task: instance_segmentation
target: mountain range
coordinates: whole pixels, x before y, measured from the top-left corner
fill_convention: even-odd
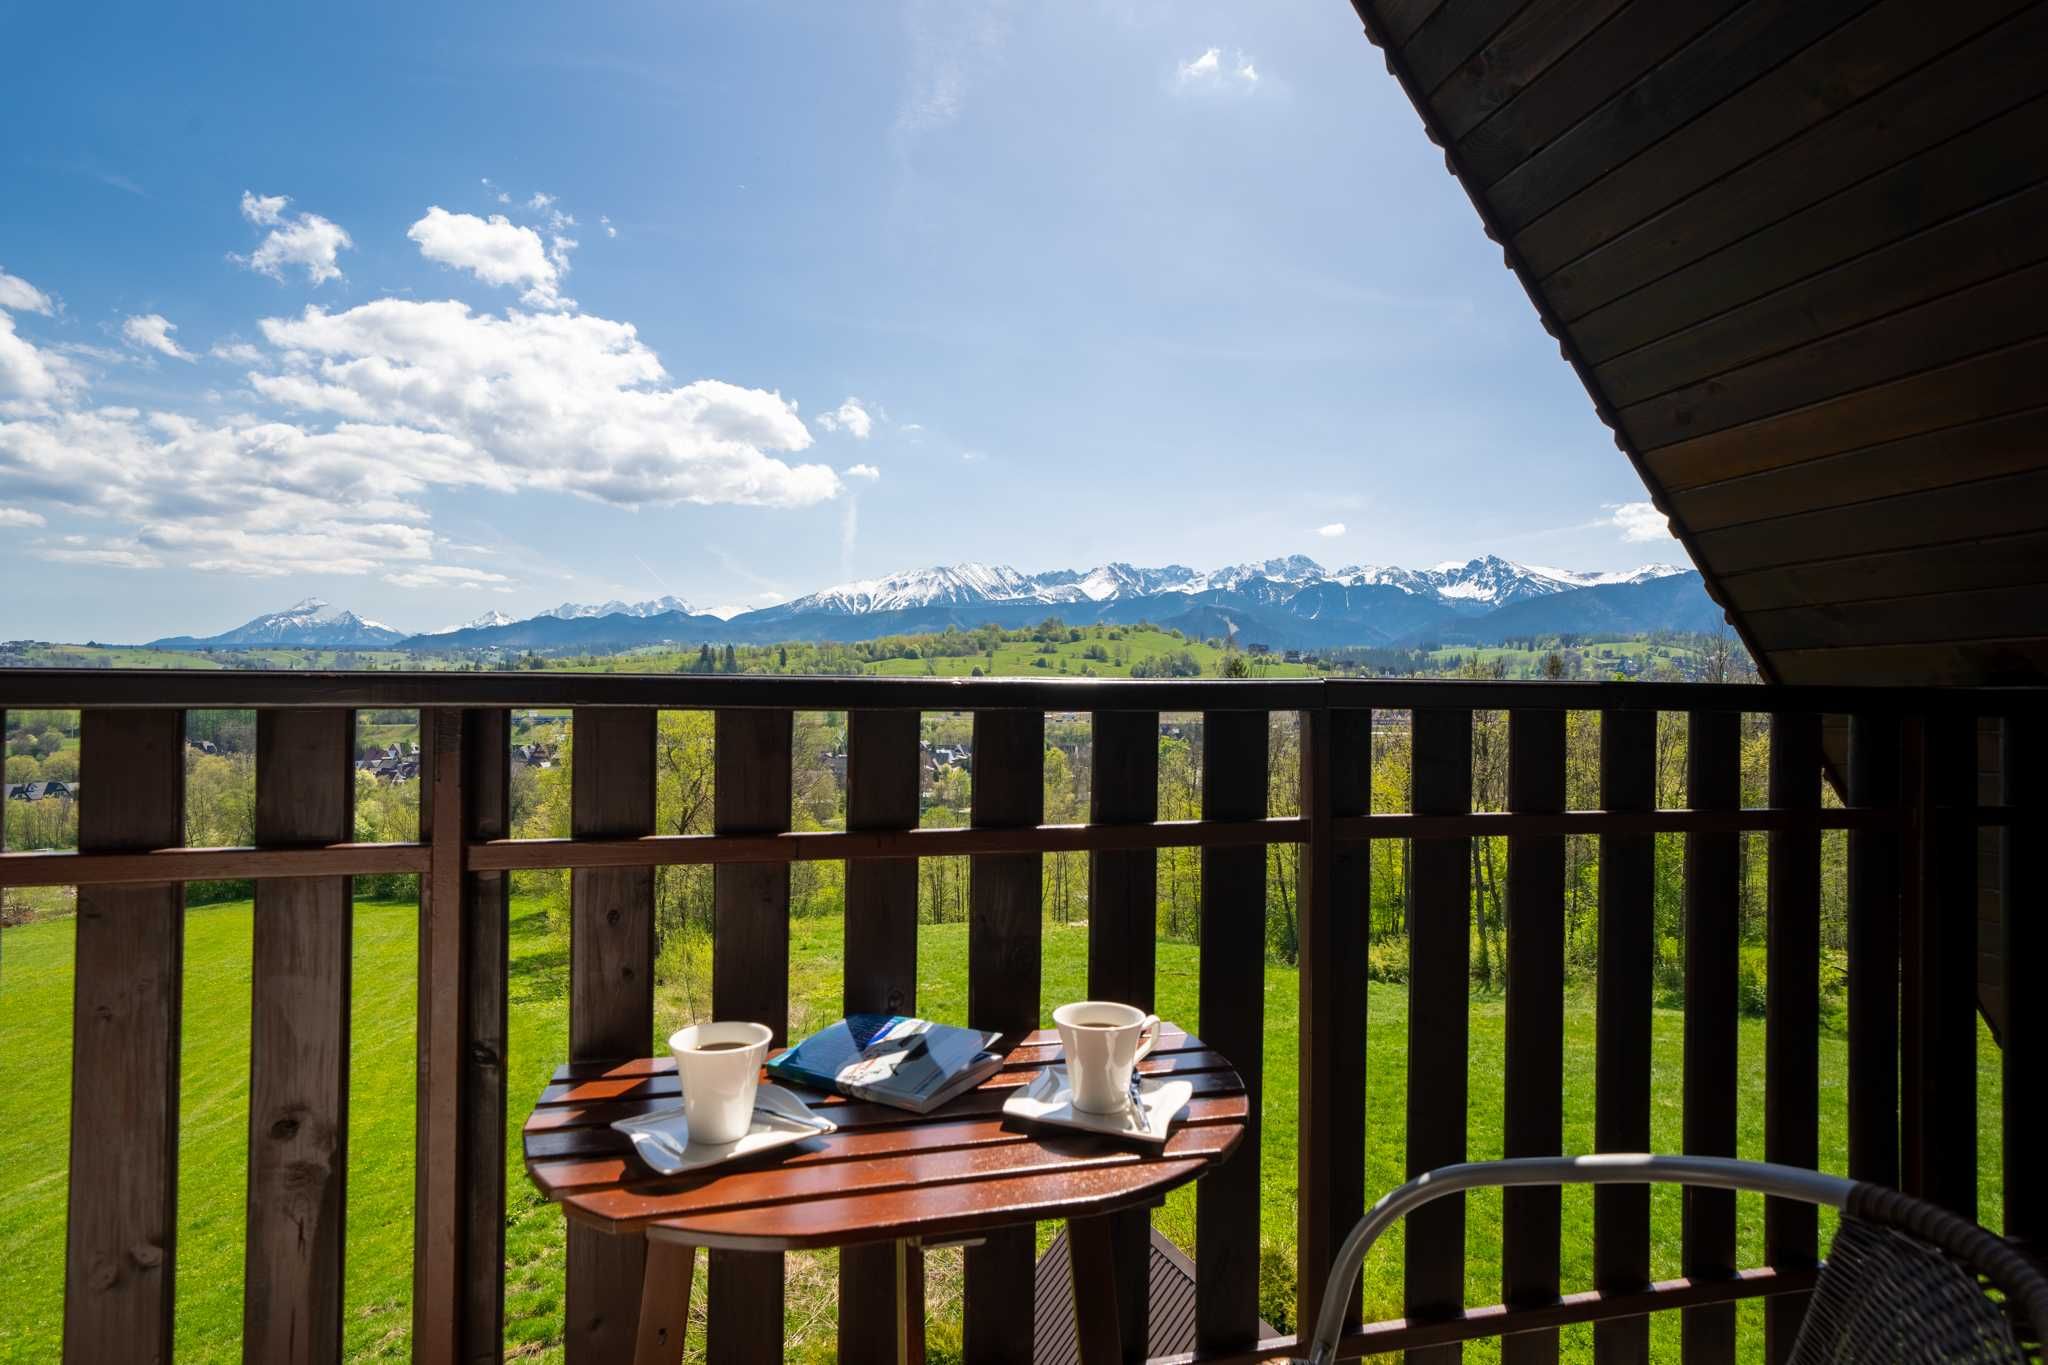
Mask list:
[[[1056,614],[1071,624],[1149,622],[1200,637],[1227,636],[1276,648],[1413,645],[1421,642],[1486,643],[1514,636],[1716,630],[1723,618],[1694,570],[1661,563],[1615,573],[1588,573],[1519,563],[1491,555],[1419,569],[1362,564],[1330,571],[1306,556],[1294,555],[1200,572],[1177,564],[1148,569],[1123,563],[1023,574],[1008,566],[964,562],[842,584],[774,606],[737,614],[703,611],[672,595],[641,602],[569,603],[519,621],[494,610],[464,625],[409,635],[313,598],[212,637],[174,636],[151,642],[163,648],[394,648],[424,651],[497,650],[580,652],[659,644],[851,641],[988,624],[1016,627]]]

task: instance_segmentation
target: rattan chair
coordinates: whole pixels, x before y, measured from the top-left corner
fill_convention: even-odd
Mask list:
[[[2024,1362],[2032,1359],[2021,1343],[2039,1343],[2048,1328],[2048,1281],[2022,1254],[1994,1234],[1933,1205],[1884,1187],[1787,1166],[1694,1156],[1615,1154],[1577,1157],[1524,1158],[1446,1166],[1413,1179],[1382,1198],[1345,1239],[1331,1273],[1306,1362],[1329,1365],[1336,1359],[1348,1294],[1373,1243],[1395,1221],[1434,1199],[1472,1188],[1533,1185],[1671,1183],[1760,1193],[1836,1208],[1843,1215],[1791,1356],[1796,1365],[1878,1361]]]

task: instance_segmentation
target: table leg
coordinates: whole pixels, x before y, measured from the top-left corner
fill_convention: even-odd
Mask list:
[[[677,1365],[682,1359],[688,1320],[696,1247],[649,1237],[634,1357],[635,1365]]]
[[[898,1365],[926,1365],[923,1247],[913,1240],[899,1238],[894,1244],[896,1298],[895,1329]]]
[[[1067,1224],[1069,1261],[1080,1365],[1122,1365],[1121,1334],[1118,1317],[1115,1264],[1111,1217],[1071,1218]]]

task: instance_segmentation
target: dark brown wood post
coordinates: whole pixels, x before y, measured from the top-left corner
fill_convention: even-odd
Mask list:
[[[1905,972],[1913,984],[1905,994],[1915,1046],[1907,1051],[1903,1116],[1912,1141],[1905,1143],[1904,1189],[1970,1219],[1976,1217],[1976,830],[1968,815],[1976,803],[1976,725],[1967,712],[1929,716],[1924,726],[1920,913],[1912,918],[1913,935],[1904,946]]]
[[[1765,1160],[1810,1169],[1818,1167],[1820,832],[1816,826],[1777,830],[1768,834],[1765,1132]],[[1775,713],[1770,736],[1769,799],[1772,809],[1817,816],[1822,778],[1821,719],[1816,713]],[[1776,1269],[1801,1269],[1818,1263],[1816,1207],[1800,1201],[1765,1199],[1765,1259]],[[1788,1360],[1811,1298],[1803,1294],[1771,1296],[1765,1303],[1766,1359],[1775,1362]]]
[[[1564,837],[1517,835],[1509,837],[1507,853],[1507,973],[1503,1143],[1504,1157],[1559,1155],[1563,1149]],[[1510,1307],[1554,1302],[1559,1288],[1561,1197],[1555,1186],[1504,1190],[1502,1300]],[[1509,716],[1508,808],[1514,812],[1559,813],[1565,806],[1565,713],[1557,710],[1515,710]],[[1510,1365],[1541,1365],[1558,1360],[1559,1334],[1552,1329],[1513,1335],[1502,1340],[1502,1359]]]
[[[1118,1000],[1151,1012],[1155,1003],[1157,854],[1155,850],[1098,850],[1089,856],[1089,998]],[[1104,711],[1092,715],[1090,821],[1097,824],[1150,823],[1158,818],[1158,712]],[[1109,1217],[1120,1334],[1125,1358],[1142,1362],[1148,1353],[1150,1266],[1150,1211],[1137,1209]]]
[[[1655,916],[1654,911],[1655,836],[1646,834],[1600,834],[1599,839],[1595,1115],[1595,1149],[1603,1152],[1650,1151]],[[1609,1293],[1638,1292],[1650,1284],[1650,1196],[1645,1186],[1604,1186],[1594,1189],[1594,1267],[1596,1288]],[[1600,803],[1611,812],[1645,812],[1654,808],[1657,712],[1613,709],[1600,716]],[[1602,1365],[1648,1365],[1650,1336],[1647,1316],[1595,1324],[1595,1359]]]
[[[2048,1012],[2037,976],[2040,964],[2048,961],[2048,885],[2042,873],[2042,850],[2048,847],[2048,719],[2039,708],[2009,714],[2003,719],[2001,756],[2002,800],[2013,812],[2001,844],[2002,985],[2006,1016],[2002,1041],[2004,1233],[2038,1255],[2048,1248],[2048,1183],[2039,1161],[2043,1133],[2048,1131],[2048,1091],[2042,1080],[2048,1073]]]
[[[843,1008],[846,1013],[913,1013],[916,1007],[917,859],[849,859],[845,866],[845,894]],[[897,1365],[900,1333],[910,1334],[909,1359],[922,1359],[922,1312],[914,1313],[911,1328],[900,1324],[900,1304],[923,1305],[922,1255],[918,1248],[883,1244],[843,1248],[839,1257],[839,1359],[843,1365]],[[848,712],[847,829],[860,831],[914,829],[919,822],[919,713],[911,710],[856,710]]]
[[[571,874],[571,905],[569,1053],[570,1061],[618,1060],[649,1055],[653,1031],[654,879],[652,867],[574,870]],[[571,735],[572,835],[627,838],[652,833],[655,821],[654,749],[656,713],[649,709],[580,707],[573,712]],[[572,1222],[568,1227],[565,1345],[569,1365],[598,1365],[628,1358],[634,1346],[645,1261],[644,1240],[614,1236]]]
[[[65,1270],[64,1359],[73,1365],[130,1359],[172,1359],[184,900],[182,884],[79,887],[77,894],[68,1221]],[[171,846],[184,842],[183,714],[164,710],[85,711],[81,719],[79,842],[81,852],[117,852]]]
[[[348,877],[264,879],[256,883],[253,937],[250,1132],[243,1350],[247,1362],[337,1362],[341,1359],[352,951],[352,887]],[[353,712],[337,709],[258,711],[255,834],[259,846],[344,842],[353,837]]]
[[[1736,1156],[1738,963],[1739,959],[1739,834],[1693,832],[1685,837],[1685,987],[1682,1146],[1689,1155]],[[1694,711],[1688,721],[1687,805],[1698,811],[1732,811],[1740,808],[1740,713]],[[1731,1276],[1735,1269],[1735,1203],[1731,1192],[1688,1188],[1683,1193],[1683,1268],[1688,1277],[1710,1279]],[[1686,1308],[1682,1316],[1682,1352],[1687,1365],[1723,1365],[1734,1360],[1736,1315],[1732,1303]]]
[[[506,837],[509,832],[509,712],[429,707],[420,712],[425,761],[420,792],[420,836],[432,849],[432,865],[421,886],[413,1332],[415,1358],[421,1362],[497,1360],[502,1357],[506,1096],[504,1072],[508,950],[509,880],[503,872],[469,872],[464,865],[465,841]]]
[[[1245,1136],[1236,1152],[1196,1187],[1197,1348],[1206,1351],[1250,1346],[1258,1337],[1258,1272],[1260,1251],[1261,1079],[1263,1070],[1266,853],[1264,848],[1203,848],[1200,917],[1201,949],[1198,990],[1202,1037],[1237,1069],[1247,1088],[1249,1113]],[[1203,717],[1202,816],[1210,820],[1260,819],[1267,815],[1269,715],[1262,711],[1209,711]]]
[[[1896,1187],[1899,1180],[1899,1128],[1900,834],[1892,830],[1852,830],[1847,834],[1848,1112],[1848,1174],[1854,1179]],[[1848,752],[1848,804],[1853,807],[1897,810],[1900,806],[1900,729],[1895,718],[1877,713],[1850,717]]]
[[[1005,1034],[1005,1046],[1014,1046],[1039,1022],[1042,945],[1042,854],[974,854],[970,867],[968,1023]],[[1035,1243],[1031,1229],[1000,1231],[965,1251],[963,1346],[966,1359],[978,1365],[1028,1365],[1033,1347]],[[974,712],[971,823],[976,828],[1032,827],[1042,822],[1044,779],[1044,713],[1011,710]]]
[[[1302,852],[1299,916],[1300,1034],[1296,1320],[1305,1332],[1313,1330],[1336,1251],[1364,1210],[1367,978],[1364,968],[1369,941],[1369,842],[1338,845],[1330,838],[1333,817],[1370,814],[1372,719],[1370,709],[1316,709],[1302,712],[1301,811],[1309,821],[1309,839]],[[1360,1315],[1360,1285],[1347,1288],[1347,1320],[1355,1323]]]
[[[1470,965],[1471,837],[1414,839],[1411,888],[1406,1174],[1410,1177],[1466,1159]],[[1462,1195],[1451,1195],[1417,1210],[1407,1221],[1404,1243],[1404,1313],[1413,1318],[1457,1313],[1463,1306],[1465,1209]],[[1469,813],[1472,797],[1472,713],[1469,709],[1429,708],[1412,712],[1412,806],[1419,816]],[[1453,1345],[1407,1351],[1408,1365],[1450,1365],[1462,1359],[1462,1347]]]
[[[788,863],[719,865],[714,870],[713,1014],[721,1020],[749,1020],[769,1027],[777,1048],[787,1043],[790,872]],[[720,834],[762,834],[788,831],[792,817],[792,713],[786,709],[720,710],[715,716],[714,830]],[[781,1361],[784,1326],[784,1258],[780,1253],[709,1252],[707,1358],[709,1365],[743,1365]]]

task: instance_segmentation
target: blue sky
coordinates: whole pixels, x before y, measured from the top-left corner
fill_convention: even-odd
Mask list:
[[[843,579],[971,558],[1038,570],[1119,560],[1203,567],[1300,551],[1326,563],[1425,564],[1484,552],[1590,570],[1680,556],[1640,507],[1644,493],[1343,0],[991,4],[944,0],[838,6],[675,1],[627,5],[13,6],[0,20],[14,63],[0,103],[0,543],[16,566],[0,636],[127,639],[224,627],[315,593],[406,629],[580,601],[676,593],[701,606],[756,606]]]

